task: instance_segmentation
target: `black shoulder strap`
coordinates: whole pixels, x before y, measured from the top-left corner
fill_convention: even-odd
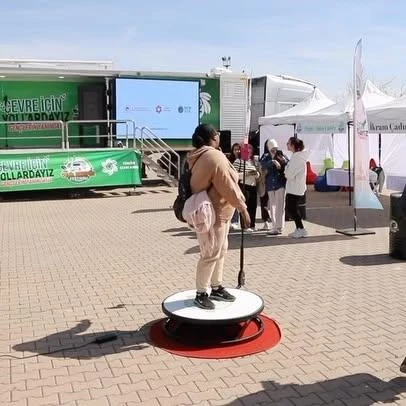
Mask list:
[[[201,156],[207,152],[209,150],[207,150],[205,151],[197,157],[197,158],[194,163],[189,169],[192,170],[192,169],[195,165],[197,161],[201,158]]]

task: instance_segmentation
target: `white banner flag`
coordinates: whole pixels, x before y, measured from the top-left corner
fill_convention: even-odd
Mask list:
[[[354,134],[354,200],[355,208],[360,209],[383,209],[382,205],[377,197],[371,189],[369,179],[369,154],[368,125],[366,111],[362,99],[362,95],[364,90],[365,84],[361,59],[362,55],[362,40],[359,40],[355,48],[354,63],[354,112],[353,116]]]

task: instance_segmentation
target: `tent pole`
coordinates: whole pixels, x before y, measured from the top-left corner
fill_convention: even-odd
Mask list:
[[[355,152],[356,146],[356,136],[358,136],[358,134],[356,134],[357,128],[355,127],[355,123],[353,120],[353,176],[354,192],[355,195],[355,186],[356,178],[355,174],[356,160]],[[357,230],[357,210],[355,202],[354,201],[353,210],[354,232],[358,231]],[[354,107],[355,105],[357,103],[354,103]]]
[[[381,133],[379,133],[378,136],[378,163],[379,161],[378,166],[381,167]]]
[[[294,138],[297,138],[296,125],[296,123],[294,123],[293,126],[294,134]]]
[[[348,149],[347,147],[348,157],[348,183],[349,187],[348,190],[349,206],[353,205],[352,204],[352,195],[351,188],[352,184],[351,179],[351,157],[350,138],[350,130],[351,122],[347,122],[347,141]]]

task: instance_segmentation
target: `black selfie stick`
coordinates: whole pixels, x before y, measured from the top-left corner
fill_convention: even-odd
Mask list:
[[[241,225],[241,233],[240,254],[240,267],[238,275],[238,282],[237,289],[239,289],[243,286],[245,285],[245,281],[244,262],[244,226],[243,221],[240,221]],[[246,160],[244,160],[243,163],[243,193],[245,197],[245,193],[246,189],[245,187],[246,165]],[[240,217],[241,219],[241,214]]]

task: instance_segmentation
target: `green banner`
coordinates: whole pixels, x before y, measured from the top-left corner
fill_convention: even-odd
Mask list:
[[[200,79],[200,122],[213,125],[215,128],[220,129],[220,83],[219,79]]]
[[[139,152],[131,149],[108,149],[106,150],[73,150],[44,153],[29,152],[25,153],[15,153],[9,152],[0,154],[0,192],[31,190],[41,190],[75,188],[93,188],[109,186],[141,185],[141,156]]]
[[[36,123],[0,125],[0,147],[5,148],[34,147],[61,147],[61,130],[57,123],[38,123],[39,121],[66,121],[78,118],[78,91],[79,83],[62,81],[56,82],[0,81],[0,121],[36,121]]]
[[[0,122],[28,121],[33,123],[5,124],[0,125],[0,149],[8,149],[37,147],[50,148],[62,148],[61,126],[56,121],[78,120],[79,116],[79,98],[80,88],[85,82],[51,81],[14,81],[0,80]],[[92,125],[90,129],[85,129],[85,126],[74,125],[70,127],[70,147],[84,146],[99,147],[104,146],[94,137],[82,137],[79,141],[78,134],[96,135],[102,125]],[[96,79],[92,79],[89,83],[97,83]]]

